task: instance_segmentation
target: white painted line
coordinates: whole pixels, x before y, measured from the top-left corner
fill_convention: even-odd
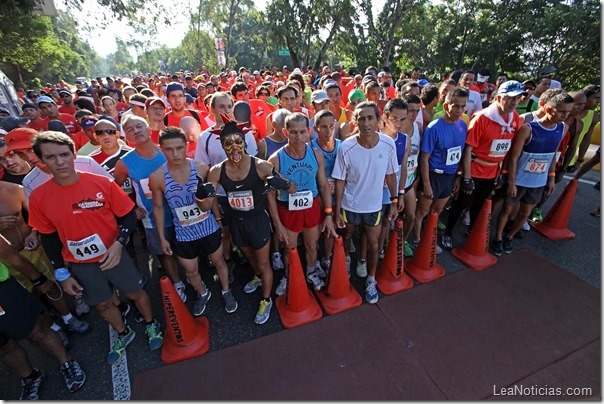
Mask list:
[[[131,388],[127,360],[127,355],[125,350],[123,356],[116,362],[112,366],[113,400],[130,400],[131,392]],[[108,325],[110,338],[110,347],[112,346],[118,335],[111,325]]]
[[[579,179],[578,181],[584,183],[591,185],[593,185],[592,186],[596,184],[596,182],[583,179]],[[565,175],[564,178],[568,180],[571,180],[575,178],[570,176],[569,176]]]

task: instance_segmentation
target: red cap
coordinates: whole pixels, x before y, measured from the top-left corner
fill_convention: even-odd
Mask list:
[[[16,150],[20,150],[29,149],[32,147],[32,138],[39,133],[35,130],[30,128],[16,128],[8,133],[5,137],[5,142],[7,146],[7,150],[6,153]]]

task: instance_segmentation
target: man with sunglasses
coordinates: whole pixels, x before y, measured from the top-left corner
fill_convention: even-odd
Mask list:
[[[523,82],[524,88],[525,93],[521,97],[516,107],[516,111],[520,114],[524,114],[533,111],[532,107],[535,102],[532,97],[536,89],[536,83],[532,80],[527,80]]]
[[[63,102],[61,106],[57,109],[60,113],[64,113],[74,115],[76,111],[76,108],[73,102],[73,97],[71,93],[68,89],[63,89],[58,92],[59,96]]]

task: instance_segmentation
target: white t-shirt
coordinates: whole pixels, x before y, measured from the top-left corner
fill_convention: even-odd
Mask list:
[[[466,114],[471,118],[474,113],[478,111],[482,110],[482,101],[479,93],[475,91],[471,90],[469,92],[469,96],[466,108]]]
[[[378,143],[372,149],[366,149],[358,143],[359,134],[343,140],[338,150],[335,164],[332,174],[333,178],[345,181],[341,207],[346,210],[357,213],[370,213],[379,211],[382,207],[382,195],[385,176],[389,174],[395,174],[398,169],[398,162],[396,154],[396,146],[394,140],[380,133]]]
[[[47,181],[52,178],[51,174],[45,172],[38,167],[34,167],[24,178],[22,184],[24,189],[25,195],[28,200],[30,195],[33,190]],[[113,179],[113,176],[109,173],[93,159],[87,156],[76,156],[74,163],[75,169],[78,171],[88,172],[104,176]]]

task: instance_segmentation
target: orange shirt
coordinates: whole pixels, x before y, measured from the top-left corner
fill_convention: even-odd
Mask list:
[[[516,111],[514,111],[511,124],[512,132],[502,130],[502,126],[483,115],[485,114],[480,112],[472,119],[470,123],[466,140],[466,144],[473,147],[472,152],[476,158],[493,164],[485,164],[472,159],[471,168],[471,176],[475,178],[490,179],[496,177],[499,171],[499,164],[504,158],[511,148],[511,141],[522,125],[522,119]]]
[[[257,141],[263,138],[267,135],[267,125],[266,127],[267,116],[273,111],[264,101],[257,99],[250,99],[248,102],[251,108],[251,122],[257,131]]]
[[[134,203],[115,182],[106,177],[90,173],[80,172],[77,183],[65,186],[61,186],[50,180],[33,190],[30,196],[30,207],[29,224],[43,234],[49,234],[57,231],[63,244],[62,254],[65,261],[79,263],[93,263],[101,260],[105,251],[113,244],[119,233],[116,216],[120,217],[125,215],[133,209]]]

